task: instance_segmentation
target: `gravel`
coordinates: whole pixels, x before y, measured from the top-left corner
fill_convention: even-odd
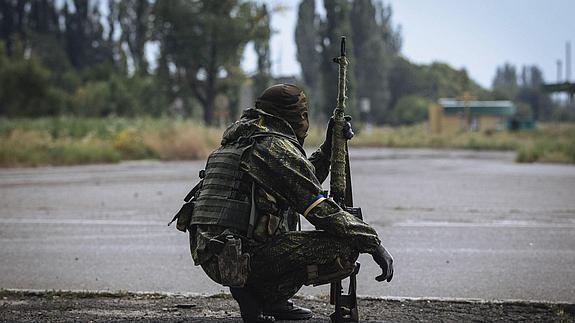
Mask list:
[[[149,322],[241,322],[238,306],[229,294],[219,294],[211,296],[185,295],[162,293],[98,292],[0,290],[0,322],[122,322],[126,321]],[[468,322],[472,321],[503,322],[525,321],[534,322],[575,322],[575,304],[514,301],[493,301],[469,300],[360,298],[358,301],[361,320],[365,322],[409,322],[420,321],[443,322]],[[327,299],[319,297],[295,298],[296,304],[313,309],[314,318],[307,322],[329,322],[329,314],[333,310]]]

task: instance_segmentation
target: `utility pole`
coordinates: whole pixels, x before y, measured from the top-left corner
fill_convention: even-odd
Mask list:
[[[571,44],[568,40],[568,42],[566,42],[566,47],[565,51],[566,55],[565,64],[566,73],[565,74],[566,79],[565,80],[566,82],[570,82],[571,76]]]
[[[559,58],[556,62],[557,66],[557,83],[561,83],[562,81],[562,62]]]

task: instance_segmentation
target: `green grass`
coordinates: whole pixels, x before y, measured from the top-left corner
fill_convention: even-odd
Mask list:
[[[541,124],[537,130],[513,132],[468,132],[456,134],[432,134],[421,124],[415,126],[391,128],[379,128],[362,132],[349,143],[353,146],[360,147],[420,148],[432,148],[484,150],[516,151],[516,161],[523,163],[538,162],[561,163],[575,163],[575,124]]]
[[[21,119],[0,119],[0,167],[16,167],[105,163],[114,163],[122,160],[155,159],[171,160],[180,159],[198,159],[207,157],[208,153],[218,145],[223,130],[203,127],[192,121],[168,119],[136,119],[114,118],[103,119],[83,118],[61,118]]]
[[[205,127],[194,121],[163,118],[159,119],[145,118],[130,119],[124,118],[110,118],[104,119],[60,117],[56,118],[24,119],[0,119],[0,167],[20,167],[54,165],[67,165],[101,163],[114,163],[123,160],[151,159],[172,160],[203,159],[219,144],[223,129]],[[424,124],[412,126],[392,128],[388,127],[359,131],[349,145],[356,147],[425,148],[465,149],[480,150],[512,150],[517,152],[516,162],[540,162],[575,163],[575,124],[544,124],[539,126],[537,130],[512,133],[506,132],[484,133],[462,133],[455,135],[430,135]],[[306,141],[306,147],[317,147],[323,141],[325,129],[323,126],[313,126]]]

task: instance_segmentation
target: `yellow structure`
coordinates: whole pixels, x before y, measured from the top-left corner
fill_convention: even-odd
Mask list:
[[[468,131],[490,131],[503,130],[507,129],[508,121],[510,117],[514,114],[515,108],[511,101],[461,101],[453,99],[440,99],[438,103],[434,103],[430,105],[428,110],[429,116],[429,128],[431,132],[435,134],[446,133],[454,133]]]

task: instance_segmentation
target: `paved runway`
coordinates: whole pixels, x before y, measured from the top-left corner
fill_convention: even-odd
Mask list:
[[[396,274],[391,284],[373,281],[377,271],[369,256],[360,258],[362,266],[358,293],[365,295],[543,300],[575,302],[575,166],[514,164],[512,154],[498,153],[420,150],[352,150],[353,181],[356,204],[363,207],[366,220],[374,225],[396,261]],[[219,292],[222,288],[205,277],[201,270],[192,266],[187,243],[187,236],[166,225],[190,187],[194,184],[204,162],[169,162],[141,161],[122,164],[30,169],[0,169],[0,288],[178,291],[205,293]],[[305,294],[328,293],[325,288],[303,288]]]

